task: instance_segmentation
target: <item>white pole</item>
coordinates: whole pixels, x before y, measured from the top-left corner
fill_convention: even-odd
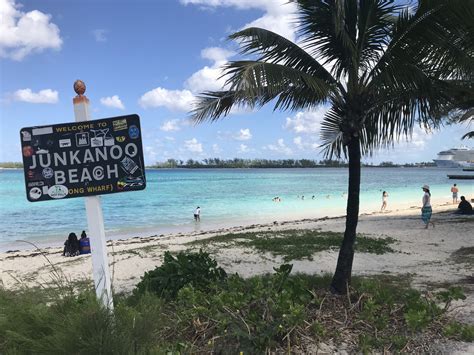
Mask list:
[[[100,196],[89,196],[85,198],[85,202],[88,225],[89,236],[91,241],[91,251],[94,283],[97,297],[100,299],[106,308],[113,310],[113,302],[110,273],[108,261],[103,214],[101,204]],[[84,95],[85,89],[85,85],[82,81],[78,80],[74,83],[74,89],[78,95],[73,99],[75,119],[76,122],[87,121],[91,119],[89,102],[88,98]]]

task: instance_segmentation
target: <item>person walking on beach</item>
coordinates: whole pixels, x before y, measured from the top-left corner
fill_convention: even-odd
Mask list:
[[[388,193],[385,191],[383,191],[382,198],[382,202],[381,211],[385,210],[387,206]]]
[[[432,213],[432,209],[430,201],[431,195],[430,191],[430,187],[427,185],[423,185],[422,190],[423,188],[424,194],[422,200],[422,206],[421,210],[422,214],[421,215],[422,219],[425,224],[425,229],[428,229],[430,222],[433,227],[435,227],[433,222],[429,221],[431,220]]]
[[[457,186],[457,184],[453,184],[453,186],[451,188],[452,196],[453,200],[453,204],[457,203],[458,201],[458,194],[459,190]]]
[[[195,221],[200,221],[200,215],[201,211],[199,206],[198,206],[195,211],[194,213],[194,217]]]

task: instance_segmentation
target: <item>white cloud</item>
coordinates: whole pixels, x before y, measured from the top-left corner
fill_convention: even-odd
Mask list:
[[[210,47],[203,49],[201,52],[201,57],[209,60],[214,62],[214,66],[220,66],[224,64],[229,60],[227,59],[235,55],[235,52],[222,48],[218,47]]]
[[[15,0],[0,0],[0,57],[9,58],[16,60],[21,60],[28,55],[34,52],[40,52],[46,49],[51,49],[60,50],[62,43],[59,28],[54,24],[50,22],[51,16],[35,9],[26,13],[18,10],[22,6],[19,4],[15,4]]]
[[[106,42],[107,40],[106,33],[109,32],[105,29],[96,29],[92,31],[91,31],[94,37],[97,42]]]
[[[218,144],[213,144],[212,147],[213,152],[216,154],[218,154],[222,152],[222,150],[219,146]]]
[[[219,91],[223,89],[225,83],[225,79],[220,77],[222,74],[222,69],[219,67],[211,67],[205,66],[205,67],[196,72],[189,77],[184,83],[184,87],[194,93],[199,93],[207,91]]]
[[[190,111],[193,103],[195,99],[194,95],[206,91],[218,91],[226,88],[225,83],[225,78],[222,78],[222,67],[235,53],[226,49],[217,47],[210,47],[201,50],[201,57],[212,61],[211,66],[206,66],[191,75],[184,83],[184,90],[170,90],[159,87],[145,93],[139,100],[140,105],[145,108],[152,107],[166,107],[171,110]],[[185,5],[189,4],[201,6],[206,8],[225,7],[234,7],[238,9],[256,9],[264,11],[264,15],[254,21],[247,24],[242,27],[257,26],[262,27],[278,33],[291,40],[295,40],[295,32],[296,24],[294,20],[293,14],[296,10],[296,5],[286,0],[180,0]],[[240,112],[239,108],[234,108],[230,113],[235,113]]]
[[[294,117],[287,117],[286,120],[285,128],[294,132],[298,134],[304,133],[309,134],[315,134],[320,132],[320,127],[328,108],[324,107],[321,107],[311,111],[301,111],[297,113]]]
[[[292,154],[292,150],[284,143],[284,139],[280,138],[281,139],[278,139],[276,144],[270,144],[264,147],[264,149],[279,153],[282,153],[286,155],[290,155]]]
[[[194,99],[194,95],[188,90],[170,90],[163,88],[159,87],[147,92],[139,98],[139,103],[143,108],[158,107],[165,107],[173,111],[191,111]]]
[[[300,149],[303,149],[302,139],[301,136],[298,136],[293,139],[293,143]]]
[[[254,9],[262,10],[265,12],[263,16],[243,26],[243,28],[251,27],[255,26],[267,29],[277,33],[293,41],[295,38],[295,32],[296,26],[294,14],[296,11],[296,5],[288,0],[181,0],[181,3],[188,5],[188,4],[199,5],[206,8],[225,7],[234,7],[241,10]]]
[[[158,161],[159,155],[159,154],[155,147],[151,146],[145,146],[144,149],[144,157],[147,165],[156,163]]]
[[[321,145],[314,141],[312,142],[307,139],[303,140],[304,139],[300,136],[298,136],[293,139],[293,142],[298,149],[301,150],[308,150],[315,151],[319,150],[320,146]]]
[[[218,47],[209,47],[201,50],[201,57],[213,61],[212,67],[206,66],[193,74],[184,82],[184,87],[194,93],[198,93],[206,91],[217,91],[222,90],[225,86],[225,79],[221,77],[222,75],[222,66],[227,63],[229,58],[235,54],[234,52]]]
[[[173,111],[191,111],[194,100],[196,99],[194,95],[205,91],[217,91],[223,89],[225,81],[221,76],[222,74],[221,66],[227,62],[228,58],[234,54],[234,52],[218,47],[210,47],[202,50],[200,55],[204,58],[213,61],[212,67],[206,66],[193,74],[185,81],[183,90],[170,90],[165,88],[159,87],[147,92],[139,99],[139,103],[143,108],[158,107],[165,107]]]
[[[167,132],[179,131],[183,125],[184,126],[185,126],[189,124],[188,121],[180,119],[173,119],[165,122],[160,126],[160,130]]]
[[[192,138],[191,140],[186,140],[184,143],[184,148],[189,151],[191,152],[198,153],[202,153],[203,151],[202,144],[198,142],[196,138]]]
[[[240,129],[240,130],[235,136],[234,134],[234,139],[242,141],[249,140],[252,138],[252,133],[251,135],[250,129],[246,128],[248,129]]]
[[[13,99],[16,101],[38,104],[54,104],[58,102],[58,92],[54,90],[48,89],[41,90],[35,94],[31,89],[27,88],[28,89],[21,89],[16,91],[13,95]]]
[[[118,95],[113,95],[112,97],[108,97],[100,98],[100,100],[101,104],[107,107],[121,109],[119,110],[124,110],[125,108],[123,104]]]
[[[244,144],[240,144],[238,152],[241,153],[245,153],[249,152],[249,148],[248,146]]]

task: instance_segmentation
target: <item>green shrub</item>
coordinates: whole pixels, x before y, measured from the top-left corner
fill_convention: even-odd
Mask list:
[[[445,326],[443,330],[444,335],[448,337],[468,342],[474,342],[474,325],[463,324],[455,322],[451,322]]]
[[[151,271],[145,273],[141,280],[137,285],[134,291],[135,296],[150,292],[167,299],[174,299],[178,293],[184,286],[189,285],[199,290],[205,291],[209,290],[210,285],[217,282],[223,281],[227,276],[224,270],[217,266],[217,262],[200,249],[199,253],[188,253],[180,252],[174,258],[169,251],[165,251],[163,264]]]
[[[158,281],[145,286],[142,280],[134,295],[115,297],[114,313],[105,310],[97,300],[93,288],[83,288],[70,293],[48,289],[27,289],[19,291],[10,291],[0,288],[0,354],[49,354],[61,353],[84,354],[112,354],[253,353],[311,352],[318,342],[347,343],[349,352],[371,353],[387,351],[398,352],[408,349],[427,349],[434,336],[442,336],[463,341],[474,341],[474,327],[449,320],[446,307],[438,306],[430,296],[411,289],[394,277],[391,282],[379,277],[365,278],[354,277],[353,284],[346,296],[336,296],[329,293],[330,276],[291,274],[292,266],[286,264],[274,269],[274,273],[245,279],[236,274],[228,277],[206,253],[196,254],[179,254],[173,258],[168,252],[163,266],[145,275],[150,280],[157,276]],[[453,299],[462,299],[462,292],[457,288],[438,293],[438,298],[449,304]],[[170,276],[167,282],[160,282],[162,275]]]

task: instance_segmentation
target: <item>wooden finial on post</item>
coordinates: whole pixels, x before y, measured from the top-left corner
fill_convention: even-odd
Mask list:
[[[77,96],[73,98],[73,103],[76,104],[84,102],[89,102],[88,98],[84,95],[85,91],[86,91],[86,87],[85,83],[81,80],[76,80],[73,85],[74,91],[76,92]]]

